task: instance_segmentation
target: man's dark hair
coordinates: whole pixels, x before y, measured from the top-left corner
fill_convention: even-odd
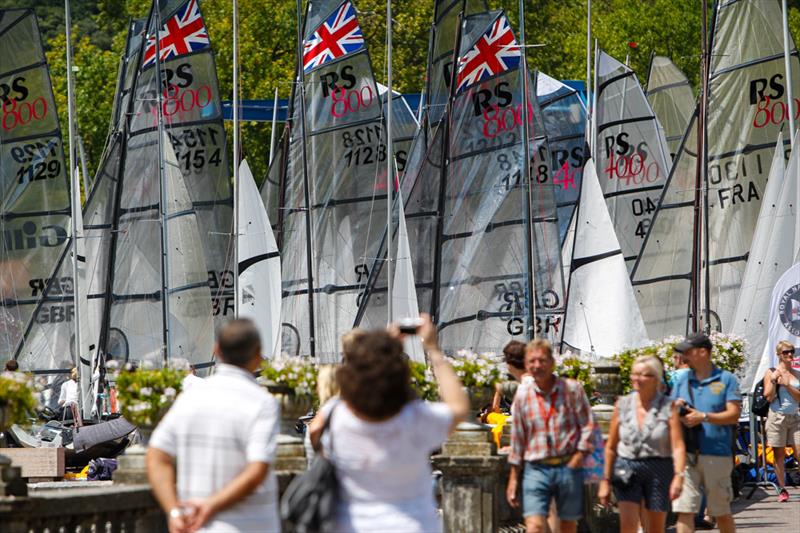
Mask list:
[[[217,332],[217,343],[219,347],[220,355],[224,363],[230,364],[241,367],[245,366],[251,361],[255,354],[259,355],[261,343],[258,331],[254,323],[248,319],[234,319],[223,325]]]
[[[389,418],[399,413],[405,404],[416,397],[411,385],[411,374],[410,367],[404,355],[402,342],[383,331],[373,331],[365,333],[349,345],[342,365],[337,372],[337,381],[339,385],[341,398],[360,414],[373,419],[381,420]]]
[[[18,362],[13,359],[11,359],[5,362],[5,370],[13,372],[18,370],[19,366]]]
[[[516,340],[512,340],[503,348],[503,352],[506,364],[520,370],[525,370],[525,362],[524,364],[526,344]]]

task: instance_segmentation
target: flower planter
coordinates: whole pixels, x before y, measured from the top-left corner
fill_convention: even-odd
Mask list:
[[[466,389],[470,404],[470,421],[474,421],[478,416],[482,408],[492,403],[494,395],[494,388],[486,386],[482,387],[467,387]]]
[[[280,407],[280,430],[282,434],[293,436],[297,436],[295,428],[299,418],[306,415],[313,408],[314,403],[313,397],[306,395],[296,395],[292,389],[286,386],[275,384],[268,384],[264,387],[278,400]]]

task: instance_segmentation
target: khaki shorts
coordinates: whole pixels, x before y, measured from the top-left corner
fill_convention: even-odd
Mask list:
[[[768,416],[766,427],[766,432],[768,445],[772,447],[800,446],[800,415],[792,415],[780,413],[770,410]]]
[[[730,505],[733,495],[731,476],[734,461],[728,456],[699,455],[697,466],[687,466],[681,496],[672,503],[673,512],[696,514],[700,509],[702,495],[703,491],[707,498],[708,513],[714,517],[724,516],[731,513]]]

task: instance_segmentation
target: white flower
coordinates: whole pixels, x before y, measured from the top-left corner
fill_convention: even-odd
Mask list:
[[[140,391],[141,395],[145,397],[151,396],[153,391],[152,388],[148,387],[142,387]]]
[[[173,398],[176,396],[177,392],[174,388],[171,387],[167,387],[164,391],[164,395],[168,397],[169,398]]]
[[[132,412],[139,412],[147,410],[149,408],[149,404],[145,402],[135,402],[128,408]]]
[[[151,370],[155,368],[155,365],[152,360],[146,359],[142,361],[140,365],[142,369],[147,370]]]

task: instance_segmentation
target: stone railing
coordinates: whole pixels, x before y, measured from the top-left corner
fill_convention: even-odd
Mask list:
[[[94,488],[79,488],[44,490],[30,490],[28,497],[0,497],[0,533],[75,533],[104,532],[147,533],[167,533],[166,522],[147,485],[114,485]]]

